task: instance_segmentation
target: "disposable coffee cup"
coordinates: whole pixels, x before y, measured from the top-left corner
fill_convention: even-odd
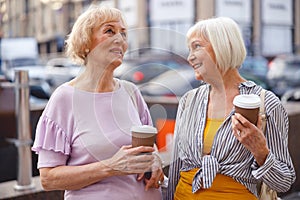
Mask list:
[[[246,118],[249,121],[255,125],[257,125],[257,122],[259,113],[259,109],[261,101],[259,96],[254,94],[241,94],[243,95],[238,95],[234,98],[233,103],[233,104],[235,107],[235,112],[240,114]]]
[[[134,126],[131,128],[132,138],[132,147],[144,146],[148,146],[153,147],[153,146],[155,142],[157,133],[157,129],[155,127],[148,125],[142,125],[138,126]]]
[[[132,138],[132,147],[144,146],[148,146],[153,147],[155,142],[157,133],[157,129],[155,127],[147,125],[142,125],[140,126],[134,126],[131,128]],[[152,174],[151,172],[145,172],[144,176],[145,176],[146,179],[150,179]]]

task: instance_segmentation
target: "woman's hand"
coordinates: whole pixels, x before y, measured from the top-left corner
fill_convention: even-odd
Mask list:
[[[104,165],[108,166],[108,168],[113,171],[111,172],[115,175],[120,175],[137,174],[146,172],[151,170],[151,167],[154,162],[154,156],[151,154],[141,154],[144,153],[150,153],[154,151],[154,148],[150,147],[143,146],[132,148],[131,149],[131,145],[126,145],[128,146],[122,146],[121,148],[112,158],[102,161]]]
[[[152,172],[151,178],[149,180],[145,178],[144,178],[144,173],[138,175],[138,180],[142,180],[143,178],[146,185],[145,188],[146,192],[149,188],[159,188],[162,183],[163,183],[164,179],[164,174],[162,168],[162,162],[159,156],[155,153],[153,153],[154,157],[155,157],[154,162],[152,166],[151,172]]]
[[[269,153],[269,149],[268,149],[265,136],[261,129],[262,127],[261,121],[261,117],[259,117],[258,121],[256,126],[250,122],[248,120],[238,113],[234,113],[236,114],[232,116],[232,128],[234,136],[253,154],[259,166],[263,165]]]

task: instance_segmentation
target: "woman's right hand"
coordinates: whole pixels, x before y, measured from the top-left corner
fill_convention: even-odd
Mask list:
[[[112,157],[109,159],[102,161],[104,165],[105,165],[111,170],[114,175],[121,175],[136,174],[143,173],[147,171],[151,171],[151,168],[154,161],[154,156],[150,154],[140,154],[143,153],[150,153],[154,151],[154,148],[150,147],[143,146],[132,148],[131,144],[126,146],[122,146],[118,152]]]

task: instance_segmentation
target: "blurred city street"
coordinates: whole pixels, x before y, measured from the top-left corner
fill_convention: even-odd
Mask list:
[[[188,91],[198,87],[204,83],[195,79],[194,70],[188,63],[187,58],[189,51],[187,47],[186,36],[187,31],[197,20],[218,16],[229,16],[237,22],[242,32],[247,52],[247,56],[239,71],[242,77],[253,82],[274,93],[283,104],[288,113],[289,121],[289,150],[295,167],[297,178],[289,191],[278,195],[284,200],[300,199],[300,153],[298,149],[300,138],[300,6],[300,0],[154,0],[0,0],[0,155],[0,199],[63,199],[63,193],[58,191],[50,192],[44,192],[39,181],[39,172],[37,168],[37,155],[32,152],[27,164],[31,169],[28,175],[33,178],[34,188],[21,190],[13,189],[17,182],[20,175],[20,168],[25,168],[25,163],[19,163],[21,154],[20,146],[26,146],[28,151],[34,139],[36,126],[40,116],[53,92],[60,85],[71,80],[84,71],[84,66],[78,65],[65,56],[65,40],[70,32],[75,21],[80,14],[93,4],[105,5],[118,8],[123,12],[128,23],[128,49],[123,62],[114,72],[114,77],[132,82],[137,85],[149,108],[154,125],[159,131],[156,142],[165,165],[164,171],[167,176],[172,148],[172,143],[178,104],[181,97]],[[29,130],[29,138],[20,140],[20,117],[20,110],[26,113],[25,128]],[[18,71],[28,73],[28,81],[25,86],[16,84],[16,75]],[[17,93],[24,95],[28,91],[28,99],[20,99]],[[20,101],[28,101],[29,107],[24,106]]]

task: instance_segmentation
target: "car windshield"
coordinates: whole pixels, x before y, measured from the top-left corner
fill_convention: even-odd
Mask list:
[[[266,72],[267,71],[267,67],[263,67],[263,66],[267,66],[267,64],[263,61],[257,61],[253,63],[253,69],[261,72]]]
[[[29,66],[34,66],[39,64],[37,59],[31,58],[17,58],[19,59],[15,59],[11,61],[12,66],[14,67]]]
[[[296,60],[292,61],[287,61],[288,68],[299,69],[300,67],[300,60]]]
[[[195,79],[194,76],[193,70],[191,74],[191,70],[178,70],[180,71],[174,70],[170,70],[153,79],[152,82],[158,83],[161,85],[173,85],[185,83],[185,84],[189,84],[189,80],[194,79]],[[175,80],[177,81],[174,81]]]
[[[266,61],[262,59],[246,59],[242,66],[243,69],[252,70],[256,71],[257,72],[266,73],[268,69],[267,66],[267,61]]]
[[[78,67],[80,66],[76,64],[67,58],[54,58],[50,60],[47,63],[48,66],[59,67]]]

